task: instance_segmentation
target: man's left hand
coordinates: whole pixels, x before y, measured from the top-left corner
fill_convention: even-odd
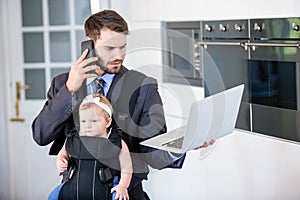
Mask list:
[[[197,149],[205,148],[209,146],[214,144],[215,142],[215,140],[213,139],[209,142],[206,141],[206,143],[205,141],[203,145],[198,147],[194,148],[194,150],[199,150]]]

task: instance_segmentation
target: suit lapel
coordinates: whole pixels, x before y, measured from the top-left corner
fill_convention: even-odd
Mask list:
[[[111,101],[112,105],[115,105],[119,98],[121,93],[122,86],[124,82],[125,78],[125,76],[124,76],[128,70],[128,69],[123,66],[122,67],[119,73],[117,73],[113,80],[112,84],[111,85],[107,94],[107,98]]]

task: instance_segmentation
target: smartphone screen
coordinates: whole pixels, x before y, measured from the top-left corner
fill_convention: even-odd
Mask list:
[[[82,53],[87,49],[89,50],[87,55],[86,55],[85,59],[92,57],[95,57],[94,45],[93,40],[85,40],[87,41],[82,41],[81,46],[81,53]],[[88,73],[92,73],[96,74],[96,73],[94,70]],[[95,63],[93,62],[88,65],[94,65]]]

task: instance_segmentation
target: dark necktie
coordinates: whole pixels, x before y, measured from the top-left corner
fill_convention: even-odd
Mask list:
[[[103,95],[104,95],[104,87],[105,81],[101,78],[97,78],[93,81],[95,81],[96,93]]]

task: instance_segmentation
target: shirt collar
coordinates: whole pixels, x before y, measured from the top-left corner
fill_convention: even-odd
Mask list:
[[[109,89],[112,82],[115,75],[116,74],[109,74],[107,73],[102,76],[97,76],[96,78],[102,78],[105,82],[105,84]],[[95,79],[95,78],[88,78],[86,83],[87,85]]]
[[[111,74],[107,73],[102,76],[97,76],[101,78],[105,81],[105,83],[109,89],[110,87],[112,82],[115,75],[116,74]]]

